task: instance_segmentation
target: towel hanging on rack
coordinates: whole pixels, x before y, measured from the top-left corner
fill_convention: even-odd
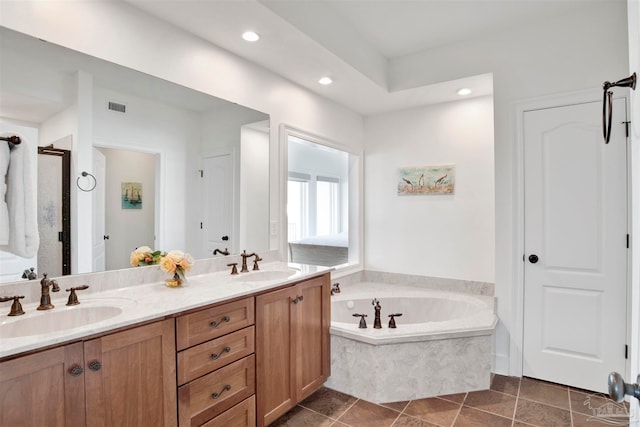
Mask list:
[[[8,168],[5,175],[6,185],[5,197],[8,216],[9,235],[6,243],[0,241],[0,250],[6,251],[25,258],[30,258],[36,255],[39,247],[39,234],[37,220],[37,186],[33,172],[33,160],[30,155],[30,145],[21,137],[22,144],[16,145],[10,151]],[[0,135],[0,138],[7,138],[9,135]]]

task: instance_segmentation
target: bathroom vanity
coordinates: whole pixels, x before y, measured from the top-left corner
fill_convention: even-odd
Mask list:
[[[224,283],[213,283],[222,276],[216,274],[209,285],[205,276],[195,279],[184,289],[167,289],[160,283],[129,288],[128,297],[145,302],[127,307],[123,313],[97,327],[89,326],[86,333],[52,334],[56,343],[43,338],[41,346],[23,352],[16,338],[0,337],[0,426],[194,426],[223,427],[266,426],[321,386],[329,376],[330,275],[327,270],[317,269],[307,273],[299,272],[281,280],[277,270],[254,275],[247,273]],[[57,308],[48,313],[33,314],[45,321]],[[150,314],[155,304],[158,315],[154,317]],[[33,308],[25,306],[26,317]],[[149,294],[157,291],[157,301]],[[17,350],[11,355],[12,343]]]

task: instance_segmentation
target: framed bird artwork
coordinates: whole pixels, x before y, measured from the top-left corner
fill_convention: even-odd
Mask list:
[[[447,195],[454,194],[455,188],[455,164],[445,164],[443,165],[432,165],[420,167],[403,167],[399,168],[398,173],[399,177],[397,187],[398,195]]]

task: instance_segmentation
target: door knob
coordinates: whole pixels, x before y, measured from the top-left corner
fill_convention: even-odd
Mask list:
[[[621,375],[617,372],[613,372],[609,374],[608,381],[608,388],[611,399],[617,402],[623,402],[625,395],[633,396],[637,399],[640,399],[640,386],[638,383],[632,384],[625,383]],[[640,376],[639,374],[637,381],[640,382]]]
[[[534,264],[538,262],[539,259],[537,255],[533,254],[528,257],[530,263]]]
[[[228,241],[229,239],[230,238],[226,235],[224,236],[222,236],[221,240],[224,241]]]

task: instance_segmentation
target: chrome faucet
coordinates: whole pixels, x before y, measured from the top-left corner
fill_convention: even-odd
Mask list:
[[[340,288],[340,284],[339,283],[335,283],[333,284],[332,285],[331,291],[331,295],[333,295],[341,292]]]
[[[382,328],[381,323],[380,312],[381,314],[381,306],[379,300],[378,301],[375,297],[372,301],[372,305],[374,305],[375,312],[374,325],[373,327],[376,329],[380,329]]]
[[[56,281],[47,278],[47,273],[43,273],[44,278],[40,281],[41,287],[41,295],[40,304],[36,310],[46,310],[53,309],[55,306],[51,303],[50,292],[50,286],[51,288],[51,292],[59,292],[60,289]]]

